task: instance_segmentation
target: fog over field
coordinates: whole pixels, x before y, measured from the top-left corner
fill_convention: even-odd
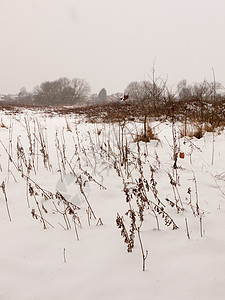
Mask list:
[[[109,94],[123,91],[131,81],[148,79],[154,63],[158,75],[166,79],[172,86],[182,79],[186,79],[190,82],[199,82],[205,79],[212,81],[212,66],[216,75],[216,80],[224,85],[224,62],[225,43],[224,38],[225,18],[225,4],[223,0],[200,0],[196,1],[172,0],[161,0],[157,1],[149,0],[67,0],[63,1],[57,0],[0,0],[0,7],[1,14],[0,23],[0,34],[1,38],[0,57],[0,94],[17,93],[21,87],[26,87],[29,92],[37,85],[46,80],[54,80],[60,77],[83,78],[91,84],[92,93],[98,93],[104,86]]]

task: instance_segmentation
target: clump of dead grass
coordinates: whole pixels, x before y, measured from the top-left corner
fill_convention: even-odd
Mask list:
[[[187,137],[201,139],[207,131],[208,132],[215,132],[216,130],[216,129],[212,124],[208,123],[209,122],[203,124],[196,122],[194,123],[188,124],[186,123],[181,127],[180,132],[180,137]]]
[[[134,137],[134,142],[150,142],[152,140],[159,140],[159,139],[156,132],[155,131],[150,125],[147,125],[147,128],[145,133],[143,129],[140,134],[136,134],[135,139]]]

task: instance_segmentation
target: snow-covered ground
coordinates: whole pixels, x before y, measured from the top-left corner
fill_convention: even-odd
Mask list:
[[[147,144],[140,142],[140,153],[133,139],[143,125],[132,122],[120,126],[111,124],[89,124],[72,116],[63,117],[42,115],[30,111],[11,116],[1,112],[0,143],[0,183],[3,183],[0,192],[0,235],[1,239],[0,256],[0,300],[17,299],[21,300],[54,299],[114,299],[162,299],[181,300],[221,299],[225,298],[225,158],[225,132],[215,133],[206,133],[202,139],[179,138],[179,129],[182,124],[176,124],[177,138],[178,170],[173,169],[173,154],[174,146],[170,122],[152,122],[159,139]],[[136,196],[127,204],[123,185],[130,189],[137,187],[141,174],[141,167],[143,172],[142,179],[147,181],[150,190],[145,189],[150,205],[144,209],[144,219],[141,232],[144,253],[148,252],[146,262],[146,271],[142,272],[142,254],[137,232],[135,232],[135,243],[132,253],[127,253],[127,246],[116,223],[117,213],[121,216],[129,235],[131,219],[124,214],[131,208],[136,214],[136,225],[140,226]],[[68,202],[55,198],[56,191],[60,192]],[[122,151],[127,152],[127,161],[121,162]],[[166,226],[164,212],[169,215],[170,226]],[[159,215],[153,203],[158,204],[161,210]],[[173,231],[173,224],[180,228]],[[186,221],[190,236],[188,240]],[[184,153],[184,158],[180,158],[180,152]]]

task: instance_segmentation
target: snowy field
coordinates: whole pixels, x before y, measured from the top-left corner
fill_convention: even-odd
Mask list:
[[[64,117],[43,115],[29,111],[15,115],[1,112],[0,143],[0,235],[1,239],[0,256],[0,300],[17,300],[108,299],[117,300],[153,299],[190,300],[225,299],[225,132],[207,133],[200,139],[179,136],[182,124],[174,124],[175,141],[172,134],[172,126],[170,122],[150,122],[160,140],[153,140],[149,143],[140,142],[139,146],[134,141],[136,134],[141,131],[142,124],[131,122],[123,124],[89,124],[73,116]],[[143,261],[146,268],[143,272]]]

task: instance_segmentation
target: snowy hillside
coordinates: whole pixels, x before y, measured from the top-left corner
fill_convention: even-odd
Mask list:
[[[63,117],[44,115],[28,111],[16,115],[1,113],[0,142],[0,235],[1,239],[0,256],[0,300],[77,299],[110,299],[114,300],[151,299],[192,300],[225,299],[225,236],[224,232],[225,222],[225,131],[207,133],[200,139],[186,137],[180,138],[181,124],[166,121],[162,123],[154,121],[150,123],[158,139],[146,143],[133,141],[142,128],[142,124],[133,122],[115,124],[87,123],[72,116]]]

